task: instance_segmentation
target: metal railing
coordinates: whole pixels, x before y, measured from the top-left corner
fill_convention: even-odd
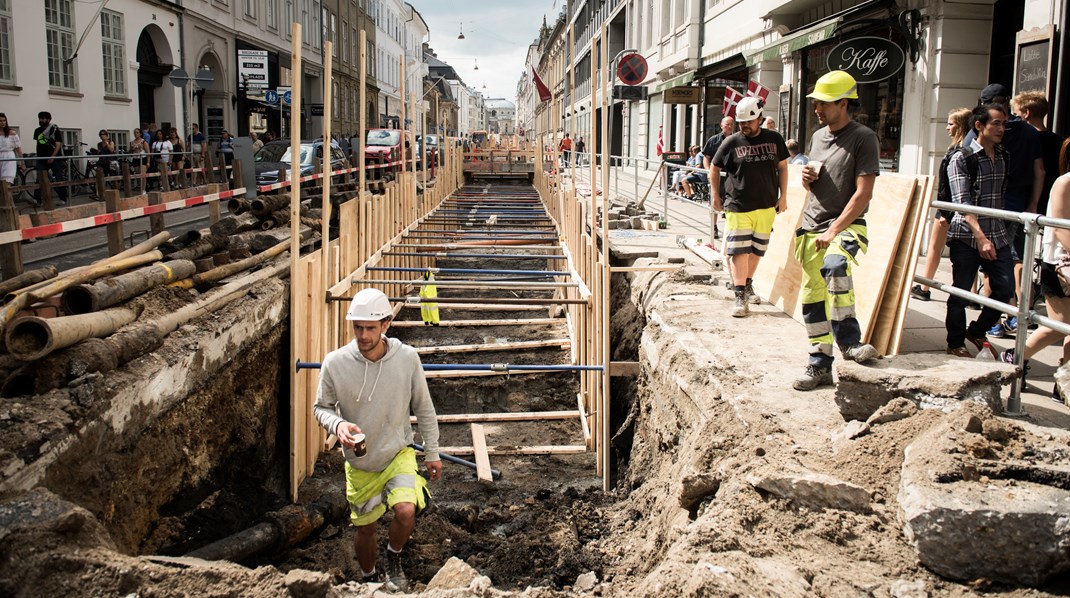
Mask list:
[[[1034,275],[1032,264],[1022,268],[1021,293],[1016,306],[930,279],[918,274],[913,277],[915,282],[957,297],[962,298],[1016,317],[1018,322],[1018,332],[1015,339],[1014,356],[1014,365],[1020,368],[1023,373],[1013,384],[1006,411],[1007,415],[1024,415],[1021,406],[1021,392],[1024,387],[1024,351],[1027,339],[1029,324],[1034,323],[1051,329],[1064,335],[1070,335],[1070,325],[1042,315],[1032,308]],[[1021,223],[1024,229],[1025,239],[1023,255],[1033,259],[1037,249],[1037,236],[1045,226],[1070,230],[1070,220],[1053,218],[1033,213],[1025,213],[946,202],[934,201],[931,206],[938,210],[953,211]]]

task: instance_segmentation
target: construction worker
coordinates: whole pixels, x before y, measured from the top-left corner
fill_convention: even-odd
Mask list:
[[[350,519],[356,527],[355,552],[365,582],[385,581],[383,588],[389,591],[405,591],[409,585],[401,564],[402,550],[415,527],[415,516],[425,508],[430,497],[425,479],[418,473],[412,428],[409,422],[410,411],[416,415],[420,434],[425,446],[425,463],[431,482],[440,479],[442,466],[437,450],[439,434],[435,409],[428,390],[420,358],[414,349],[393,338],[386,337],[393,313],[389,299],[378,289],[366,289],[355,294],[345,318],[352,322],[354,341],[328,354],[322,363],[319,386],[314,411],[319,424],[339,439],[345,459],[346,492],[351,511]],[[389,509],[393,511],[386,554],[385,579],[377,573],[378,547],[375,522]]]
[[[794,251],[802,269],[802,313],[810,344],[809,362],[804,374],[793,383],[795,390],[810,390],[832,384],[833,340],[838,344],[844,357],[857,362],[865,362],[876,357],[876,350],[870,345],[862,343],[860,326],[856,318],[851,266],[868,247],[866,222],[863,218],[872,197],[875,179],[879,174],[879,145],[876,133],[852,119],[851,110],[857,102],[857,83],[849,73],[836,70],[821,76],[810,94],[818,121],[825,126],[813,134],[809,151],[810,161],[802,170],[802,184],[808,191],[802,227],[796,231]]]
[[[421,302],[421,315],[423,322],[427,325],[439,326],[440,322],[439,309],[437,302]],[[429,284],[422,285],[418,294],[422,300],[433,299],[437,299],[437,287],[434,283],[435,279],[433,272],[429,270],[422,275]]]
[[[714,211],[725,211],[727,227],[727,249],[736,300],[731,313],[733,317],[745,317],[749,312],[749,305],[760,302],[752,287],[752,278],[760,260],[767,249],[775,215],[786,210],[788,175],[787,161],[789,154],[783,137],[776,131],[763,128],[762,104],[758,98],[747,96],[737,105],[735,121],[740,125],[740,132],[732,134],[721,143],[710,167],[710,185]],[[727,172],[725,189],[720,189],[721,171]]]

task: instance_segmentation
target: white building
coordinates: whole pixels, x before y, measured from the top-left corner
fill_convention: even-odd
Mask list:
[[[503,135],[513,135],[516,131],[516,106],[511,102],[503,98],[487,98],[484,102],[487,126],[487,130],[492,133]]]
[[[428,35],[429,30],[422,16],[408,3],[401,0],[368,0],[368,14],[377,26],[376,68],[380,93],[379,105],[380,115],[379,125],[385,127],[400,127],[401,82],[404,77],[406,96],[415,91],[419,94],[422,90],[421,82],[429,71],[422,58],[422,45]],[[410,109],[406,100],[406,112]]]
[[[50,111],[54,122],[63,130],[66,146],[81,153],[79,142],[95,147],[100,129],[107,129],[120,146],[125,146],[132,131],[143,122],[155,122],[160,126],[182,126],[182,92],[167,80],[172,65],[180,63],[180,13],[176,3],[144,0],[112,0],[98,16],[99,5],[71,0],[0,0],[0,103],[11,124],[20,131],[26,151],[34,152],[31,135],[38,123],[37,112]]]

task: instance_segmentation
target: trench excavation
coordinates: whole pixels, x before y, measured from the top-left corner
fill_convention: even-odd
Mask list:
[[[426,584],[451,556],[465,560],[504,589],[538,586],[564,588],[585,572],[602,570],[600,555],[589,546],[602,535],[602,508],[611,502],[602,490],[577,407],[579,372],[571,371],[570,334],[555,280],[568,280],[566,261],[559,251],[552,221],[543,212],[537,193],[530,186],[470,185],[459,191],[421,226],[390,251],[417,257],[421,273],[433,267],[439,325],[424,324],[427,303],[403,302],[389,334],[417,348],[427,369],[428,384],[439,416],[442,450],[473,462],[474,433],[481,428],[491,467],[502,475],[493,481],[479,480],[475,469],[446,462],[443,479],[429,487],[434,496],[406,549],[410,580]],[[251,567],[270,564],[285,572],[294,568],[329,572],[335,584],[360,579],[344,497],[343,459],[336,448],[319,456],[314,475],[301,486],[298,505],[286,507],[282,496],[262,496],[249,508],[244,497],[264,489],[238,467],[216,479],[229,481],[222,491],[193,491],[160,511],[163,516],[140,545],[141,554],[227,558]],[[385,268],[374,270],[377,282],[413,277],[413,272]],[[385,525],[380,525],[381,542],[385,542]]]

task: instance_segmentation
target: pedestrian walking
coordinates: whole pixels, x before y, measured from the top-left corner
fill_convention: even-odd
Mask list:
[[[197,123],[191,124],[191,133],[188,138],[191,157],[192,167],[194,171],[191,176],[192,183],[196,186],[198,179],[202,185],[207,182],[206,174],[202,171],[204,167],[207,150],[207,141],[205,135],[201,132]]]
[[[52,175],[52,180],[58,182],[66,180],[66,161],[62,159],[63,144],[62,133],[57,125],[52,122],[52,115],[47,111],[42,111],[38,113],[39,125],[34,132],[37,160],[35,164],[39,179]],[[56,205],[66,205],[68,196],[67,185],[62,185],[55,188],[59,197]]]
[[[875,180],[879,173],[879,144],[875,132],[853,120],[851,111],[858,98],[856,81],[849,73],[837,70],[827,73],[818,79],[813,92],[809,94],[818,123],[824,126],[812,135],[809,154],[810,162],[802,169],[802,183],[808,194],[803,213],[803,224],[795,235],[795,255],[802,268],[801,296],[803,317],[809,339],[810,357],[805,373],[793,383],[796,390],[810,390],[833,383],[833,341],[839,346],[844,358],[861,363],[876,357],[877,353],[872,345],[862,343],[860,326],[856,317],[851,265],[868,247],[867,226],[863,217],[871,201]]]
[[[97,169],[106,176],[112,175],[110,164],[116,159],[116,145],[110,136],[107,130],[101,129],[98,133],[99,140],[96,147],[97,155]],[[97,194],[96,186],[94,184],[93,191],[90,196],[93,200],[103,201],[103,197]]]
[[[184,170],[186,165],[185,154],[185,149],[177,128],[172,128],[169,140],[171,142],[173,151],[172,155],[171,166],[172,173],[180,170]],[[176,188],[178,179],[176,174],[175,180],[176,184],[171,186],[171,188]]]
[[[585,161],[584,155],[586,151],[586,145],[583,137],[579,137],[576,142],[577,164],[579,165],[583,165]]]
[[[711,168],[712,160],[724,139],[731,135],[735,132],[735,119],[730,116],[725,116],[720,122],[720,131],[707,140],[700,151],[703,158],[703,167],[709,172]],[[717,228],[718,212],[715,210],[711,210],[712,225],[715,239],[721,238]],[[723,188],[724,182],[723,177],[718,183]]]
[[[564,167],[568,167],[570,159],[572,145],[572,141],[568,133],[565,133],[563,138],[559,144],[559,149]]]
[[[759,98],[745,97],[738,103],[735,119],[741,129],[724,140],[713,159],[709,177],[713,210],[725,212],[727,245],[726,252],[729,259],[735,298],[731,316],[744,317],[749,314],[749,305],[761,302],[753,290],[752,279],[761,258],[766,253],[776,214],[786,210],[788,175],[787,161],[789,154],[783,138],[778,132],[763,127],[762,106]],[[727,173],[725,188],[720,187],[721,172]]]
[[[973,110],[969,108],[956,108],[949,112],[946,124],[946,130],[951,139],[951,143],[939,167],[937,199],[941,201],[952,201],[951,191],[948,186],[946,172],[951,158],[963,144],[966,132],[970,129],[969,121]],[[923,273],[924,277],[930,279],[934,278],[939,265],[944,247],[946,247],[948,230],[953,213],[938,210],[933,222]],[[915,284],[911,290],[911,297],[923,301],[930,301],[931,291],[927,285]]]
[[[971,144],[955,154],[948,165],[947,175],[954,203],[997,209],[1003,208],[1007,184],[1008,152],[1001,146],[1007,114],[1006,109],[999,103],[974,108],[971,118],[971,129],[977,134]],[[1013,231],[1002,219],[955,212],[947,235],[954,287],[969,291],[979,268],[986,274],[992,299],[1005,303],[1012,298],[1015,287],[1014,276]],[[961,357],[971,357],[964,341],[968,341],[980,351],[985,350],[986,334],[999,320],[1001,312],[985,305],[976,320],[967,327],[965,311],[968,300],[952,295],[948,298],[945,320],[947,335],[947,353]]]
[[[257,135],[254,131],[250,130],[249,135],[252,142],[252,148],[254,156],[257,151],[263,147],[264,142],[258,139]]]
[[[146,188],[145,175],[147,171],[148,163],[147,155],[149,151],[149,144],[144,139],[143,132],[139,127],[132,130],[132,136],[128,151],[133,156],[129,159],[131,167],[138,176],[135,182],[135,186],[140,190]]]
[[[1044,230],[1042,241],[1042,259],[1039,278],[1041,293],[1045,300],[1048,316],[1059,322],[1070,323],[1070,297],[1064,288],[1057,273],[1058,267],[1070,265],[1070,230],[1047,226]],[[1053,218],[1070,219],[1070,140],[1065,140],[1061,147],[1057,167],[1060,174],[1052,184],[1046,215]],[[1040,350],[1062,340],[1062,355],[1059,361],[1060,366],[1070,360],[1070,336],[1065,336],[1050,328],[1042,326],[1029,335],[1025,345],[1022,380],[1023,388],[1025,384],[1025,374],[1029,369],[1028,361]],[[1001,353],[1001,360],[1007,363],[1014,363],[1014,349]],[[1056,384],[1051,396],[1053,400],[1063,403],[1063,399]]]
[[[345,318],[352,323],[354,341],[330,353],[323,360],[314,412],[318,422],[339,439],[345,459],[346,493],[351,508],[350,519],[356,529],[356,554],[365,582],[380,581],[377,571],[378,551],[376,523],[389,508],[393,513],[386,549],[385,590],[405,591],[409,585],[402,564],[402,551],[414,529],[416,515],[426,507],[430,498],[424,478],[418,474],[412,427],[409,422],[410,412],[416,415],[418,428],[425,447],[425,463],[431,482],[441,478],[442,466],[437,450],[439,434],[435,409],[428,390],[420,359],[415,350],[395,338],[385,337],[394,313],[389,299],[378,289],[364,289],[354,296]]]
[[[26,168],[22,162],[15,160],[23,157],[20,137],[9,125],[7,115],[0,112],[0,130],[2,134],[0,138],[0,180],[13,184],[16,173],[22,171]]]
[[[158,185],[162,190],[162,178],[167,170],[167,167],[170,163],[173,147],[169,139],[166,138],[163,130],[157,130],[151,147],[152,161],[152,168],[154,172],[159,172],[161,177]]]

